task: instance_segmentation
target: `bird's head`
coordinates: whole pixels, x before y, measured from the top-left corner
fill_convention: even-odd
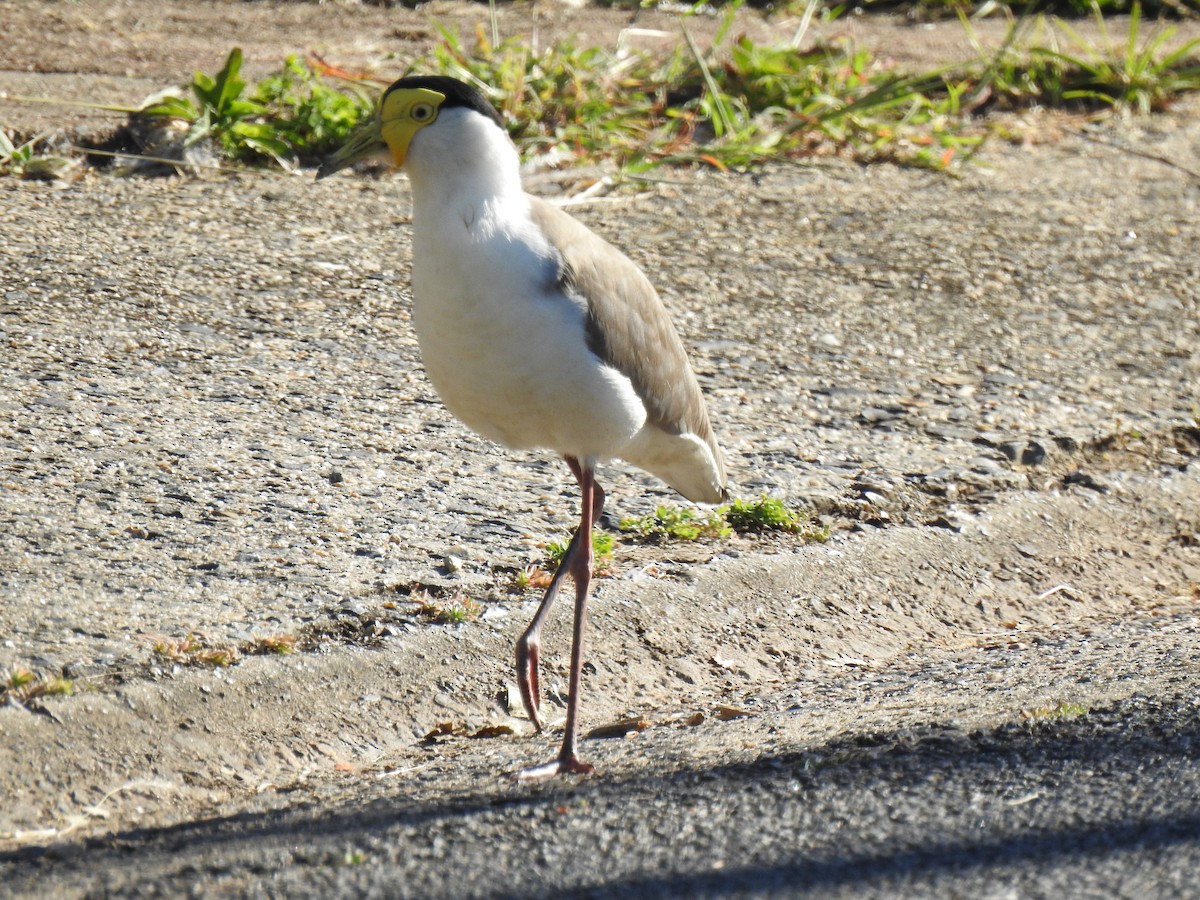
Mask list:
[[[356,127],[344,145],[325,160],[317,172],[318,180],[366,159],[381,156],[388,158],[397,166],[403,166],[414,136],[423,129],[435,125],[443,111],[455,108],[464,108],[481,114],[503,129],[503,122],[498,112],[478,90],[458,80],[442,76],[412,76],[395,81],[383,95],[374,113]]]

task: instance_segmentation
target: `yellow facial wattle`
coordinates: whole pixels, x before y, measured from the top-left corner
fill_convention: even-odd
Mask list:
[[[421,128],[435,121],[441,105],[445,100],[445,95],[429,89],[419,88],[396,90],[386,95],[379,111],[380,125],[380,134],[397,166],[403,165],[412,139]]]

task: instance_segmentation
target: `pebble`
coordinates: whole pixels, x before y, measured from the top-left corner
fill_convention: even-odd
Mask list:
[[[310,181],[248,174],[229,180],[83,178],[52,192],[34,183],[0,180],[4,371],[0,373],[0,443],[5,475],[0,520],[6,646],[0,644],[0,670],[35,660],[146,659],[149,650],[134,635],[202,634],[215,643],[263,623],[282,633],[334,612],[368,615],[379,585],[472,583],[482,590],[541,555],[541,544],[568,536],[577,511],[569,474],[550,453],[503,451],[469,432],[445,411],[422,375],[408,299],[409,225],[387,228],[407,201],[403,178],[330,180],[317,195]],[[1120,418],[1148,434],[1193,416],[1195,372],[1178,349],[1200,345],[1194,274],[1156,218],[1137,215],[1139,304],[1122,302],[1109,286],[1135,282],[1124,255],[1096,256],[1087,236],[1053,218],[1085,206],[1132,225],[1136,195],[1092,174],[1058,171],[1043,204],[1012,203],[1024,184],[998,175],[983,193],[899,168],[806,173],[802,191],[783,167],[763,170],[755,186],[731,176],[680,172],[689,188],[622,199],[618,214],[585,206],[575,213],[648,266],[691,351],[739,497],[767,492],[813,509],[836,529],[867,513],[872,527],[937,519],[959,529],[994,497],[1029,484],[1019,468],[1078,458],[1079,471],[1050,485],[1106,491],[1109,476],[1087,469],[1086,449]],[[613,510],[637,516],[680,499],[660,482],[617,461],[599,469]],[[742,189],[787,197],[795,212],[762,225],[760,205],[739,200]],[[1195,220],[1194,199],[1175,195],[1162,223]],[[896,247],[946,247],[943,222],[954,222],[953,251],[896,255]],[[998,253],[995,226],[1028,238]],[[47,623],[46,597],[67,612],[61,623]],[[268,197],[276,227],[261,228]],[[755,238],[729,242],[730,229]]]

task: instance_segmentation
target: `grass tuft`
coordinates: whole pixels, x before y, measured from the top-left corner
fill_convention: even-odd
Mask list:
[[[755,500],[736,499],[720,510],[732,529],[739,534],[772,531],[779,531],[802,535],[810,542],[823,542],[829,539],[829,528],[814,524],[807,513],[788,508],[783,500],[765,495]]]
[[[134,114],[144,120],[165,120],[178,122],[187,127],[181,143],[186,148],[205,140],[211,141],[226,159],[251,162],[272,161],[287,169],[299,162],[314,163],[343,143],[358,120],[373,107],[373,98],[353,81],[342,79],[318,60],[304,61],[295,56],[289,57],[280,71],[251,86],[240,76],[243,59],[241,48],[232,49],[221,68],[213,76],[197,70],[190,85],[191,97],[181,92],[161,92]]]
[[[1132,3],[1124,35],[1110,37],[1100,5],[1090,5],[1103,36],[1094,44],[1062,20],[1024,12],[1013,20],[999,50],[986,52],[966,13],[952,0],[927,0],[955,8],[963,27],[963,43],[977,51],[974,61],[945,69],[905,73],[846,39],[811,42],[808,27],[819,6],[809,0],[801,8],[801,24],[791,39],[769,44],[731,34],[739,2],[727,4],[712,47],[700,48],[681,19],[683,41],[668,54],[582,45],[568,38],[540,48],[525,35],[500,39],[498,23],[478,27],[470,40],[436,22],[437,42],[428,53],[406,61],[401,73],[445,73],[477,86],[498,107],[524,159],[550,165],[609,163],[631,178],[663,166],[699,166],[743,170],[771,161],[837,155],[865,163],[883,161],[946,170],[972,157],[990,134],[1005,134],[1004,125],[979,118],[985,113],[1033,107],[1067,108],[1092,114],[1159,112],[1200,87],[1200,39],[1179,43],[1171,26],[1144,33],[1141,4]],[[165,155],[182,160],[196,144],[211,146],[223,160],[292,166],[316,162],[344,141],[356,123],[372,109],[380,83],[330,66],[318,57],[290,57],[279,71],[252,85],[242,77],[243,52],[234,47],[215,73],[196,72],[187,88],[158,92],[139,109],[95,106],[132,115],[132,123],[163,123],[177,145]],[[31,178],[60,177],[68,161],[38,152],[39,138],[17,145],[0,133],[0,172]],[[820,14],[828,21],[840,15],[841,7]]]
[[[703,539],[724,539],[733,533],[720,508],[702,516],[691,508],[660,505],[652,514],[638,518],[622,518],[618,527],[623,531],[633,533],[644,538],[660,541],[695,541]]]
[[[593,575],[600,577],[610,574],[616,540],[611,534],[596,529],[592,533],[593,565]],[[553,541],[546,545],[546,568],[551,572],[555,571],[562,563],[569,545],[569,541]]]
[[[1062,99],[1091,101],[1120,111],[1144,114],[1165,110],[1182,94],[1200,90],[1200,39],[1192,40],[1168,53],[1167,46],[1174,37],[1177,29],[1167,28],[1144,40],[1140,34],[1141,4],[1134,3],[1123,43],[1114,42],[1110,37],[1099,7],[1093,12],[1104,44],[1099,47],[1093,46],[1065,23],[1060,22],[1059,27],[1072,40],[1073,52],[1065,53],[1039,47],[1035,54],[1062,67]]]
[[[281,634],[254,638],[243,647],[243,651],[251,655],[287,655],[295,652],[298,639],[296,635]]]
[[[9,673],[0,684],[0,703],[13,702],[23,704],[42,697],[51,696],[65,696],[75,693],[75,686],[73,680],[64,677],[48,676],[40,676],[28,669],[16,668]]]
[[[426,621],[437,624],[454,625],[476,620],[483,613],[483,606],[466,595],[458,595],[446,598],[436,598],[427,596],[413,598],[417,603],[416,614]]]
[[[152,652],[161,659],[179,665],[200,666],[212,668],[224,668],[236,664],[240,658],[237,649],[229,646],[215,647],[207,645],[203,638],[193,633],[181,639],[162,638],[155,640],[151,647]]]
[[[1082,705],[1073,703],[1059,702],[1055,707],[1039,707],[1021,711],[1020,718],[1024,723],[1047,722],[1076,719],[1089,714],[1089,709]]]

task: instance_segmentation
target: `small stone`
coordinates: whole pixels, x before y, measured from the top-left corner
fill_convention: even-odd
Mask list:
[[[962,532],[974,521],[972,516],[956,510],[947,510],[941,515],[928,522],[930,526],[945,528],[958,533]]]
[[[873,424],[878,424],[893,421],[898,417],[895,412],[885,409],[877,407],[866,407],[860,414],[861,418],[867,422]]]
[[[1006,441],[998,445],[997,448],[1002,454],[1012,462],[1016,462],[1020,459],[1028,446],[1022,441]]]
[[[1046,448],[1041,444],[1037,442],[1031,441],[1025,447],[1020,456],[1020,461],[1022,465],[1031,466],[1036,466],[1042,464],[1046,458]]]
[[[1081,470],[1077,470],[1064,476],[1063,481],[1064,485],[1084,487],[1102,493],[1108,493],[1111,488],[1101,480]]]

